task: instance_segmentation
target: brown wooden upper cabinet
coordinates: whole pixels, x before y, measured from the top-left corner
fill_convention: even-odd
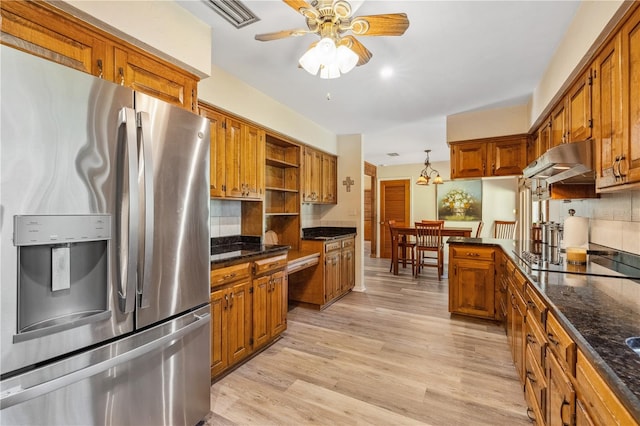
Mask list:
[[[596,169],[597,173],[596,186],[598,191],[618,190],[637,187],[640,182],[640,79],[636,76],[640,75],[640,8],[636,8],[634,12],[621,28],[599,53],[594,62],[594,95],[595,125],[594,134],[597,142],[596,157]]]
[[[451,164],[451,179],[465,178],[499,176],[520,175],[527,164],[527,148],[528,134],[523,134],[479,139],[467,141],[460,141],[450,142]]]
[[[543,122],[543,128],[549,125],[549,148],[557,146],[561,144],[585,140],[591,137],[593,124],[591,99],[592,97],[592,70],[588,69],[573,85],[564,97],[555,107],[551,113],[549,122]]]
[[[302,202],[307,203],[330,204],[337,204],[337,157],[333,155],[321,152],[307,146],[303,149],[303,159]]]
[[[48,3],[41,2],[5,1],[0,3],[2,17],[1,26],[2,34],[1,43],[15,48],[128,87],[191,111],[196,111],[197,88],[198,77],[164,60],[149,54],[141,49],[67,13]]]
[[[210,121],[211,138],[210,143],[210,197],[215,198],[234,198],[250,200],[263,200],[265,191],[265,134],[264,130],[235,118],[224,115],[210,106],[201,102],[199,108],[201,116],[207,117]]]

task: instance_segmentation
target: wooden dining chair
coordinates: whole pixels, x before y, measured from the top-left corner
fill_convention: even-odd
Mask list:
[[[494,223],[494,238],[505,239],[515,239],[517,221],[505,221],[496,220]]]
[[[408,262],[411,266],[413,275],[416,263],[415,260],[415,250],[416,242],[409,239],[411,237],[399,237],[398,233],[394,232],[393,229],[396,224],[396,220],[388,220],[388,224],[391,237],[392,249],[393,247],[394,240],[397,240],[397,251],[391,255],[390,273],[393,270],[394,262],[398,262],[402,261],[403,268],[406,268]]]
[[[415,277],[417,277],[423,267],[436,267],[438,272],[438,279],[440,280],[443,273],[444,256],[442,238],[442,229],[444,225],[444,221],[423,221],[415,223],[416,233],[416,258]],[[435,253],[436,257],[425,256],[426,253]]]
[[[483,228],[483,223],[481,220],[479,223],[476,231],[475,238],[480,238],[481,232]]]

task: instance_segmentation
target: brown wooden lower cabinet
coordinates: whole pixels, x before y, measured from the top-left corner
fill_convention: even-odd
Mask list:
[[[287,299],[286,254],[282,254],[263,259],[211,270],[211,377],[214,378],[246,359],[252,354],[277,338],[286,328]]]
[[[489,247],[467,246],[455,245],[450,248],[449,277],[449,312],[490,319],[495,319],[495,267],[494,263],[495,249]]]
[[[552,351],[547,350],[546,360],[548,385],[547,390],[547,425],[552,426],[562,426],[574,424],[575,402],[575,391],[567,373],[563,369]]]
[[[481,264],[480,259],[487,258],[489,252],[477,250],[494,248],[454,244],[450,250],[450,308],[465,305],[461,301],[470,300],[468,296],[461,296],[459,291],[478,291],[482,289],[504,300],[495,300],[496,312],[505,304],[504,313],[497,317],[504,322],[508,342],[516,369],[523,385],[524,395],[527,405],[527,414],[534,424],[551,426],[570,425],[584,426],[639,425],[627,408],[617,397],[594,366],[589,356],[580,350],[564,326],[550,309],[541,292],[519,270],[507,255],[496,248],[496,282],[498,287],[506,287],[504,297],[499,290],[486,287],[484,274],[472,273],[465,276],[467,283],[459,286],[460,268],[456,277],[451,268],[469,262],[468,258],[477,258],[476,263]],[[477,313],[456,308],[455,313],[476,317]],[[482,295],[473,295],[472,300],[483,300]]]
[[[592,425],[637,425],[637,423],[616,396],[612,393],[607,385],[588,359],[579,349],[577,353],[576,370],[576,391],[577,403],[576,407],[580,406],[581,413],[576,412],[576,424]]]
[[[328,241],[316,240],[301,240],[301,251],[310,253],[315,252],[321,255],[317,265],[289,275],[289,301],[300,304],[320,309],[324,308],[350,291],[355,286],[355,237],[350,236],[343,238],[333,239]]]

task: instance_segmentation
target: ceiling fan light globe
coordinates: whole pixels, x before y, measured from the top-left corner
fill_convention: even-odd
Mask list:
[[[309,73],[316,76],[321,66],[321,62],[314,47],[311,49],[307,50],[299,60],[299,65]]]
[[[357,65],[359,58],[357,54],[347,47],[342,45],[337,48],[336,54],[336,58],[340,72],[343,74],[347,73],[353,69]]]
[[[334,63],[323,64],[320,70],[320,77],[323,79],[332,79],[340,77],[340,71],[338,66],[337,63],[333,62]]]
[[[336,47],[335,42],[331,38],[325,37],[318,42],[314,49],[321,63],[325,64],[334,62],[336,53]]]

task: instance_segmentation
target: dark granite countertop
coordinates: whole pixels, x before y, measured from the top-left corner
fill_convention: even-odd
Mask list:
[[[455,237],[448,240],[448,244],[485,245],[498,246],[507,254],[520,270],[545,298],[550,310],[565,327],[583,353],[589,358],[613,391],[635,417],[640,419],[640,357],[624,343],[626,338],[640,335],[640,283],[636,280],[619,277],[604,277],[608,270],[590,262],[587,269],[595,272],[589,275],[542,271],[533,271],[515,254],[522,245],[519,241],[482,238],[469,238]]]
[[[307,240],[328,240],[342,238],[353,235],[356,235],[356,227],[326,227],[322,226],[320,227],[303,228],[303,235],[302,239]]]
[[[260,237],[253,237],[238,236],[234,237],[211,238],[211,242],[210,261],[212,266],[219,266],[232,263],[261,255],[266,255],[289,250],[290,246],[286,245],[272,244],[262,244]]]

